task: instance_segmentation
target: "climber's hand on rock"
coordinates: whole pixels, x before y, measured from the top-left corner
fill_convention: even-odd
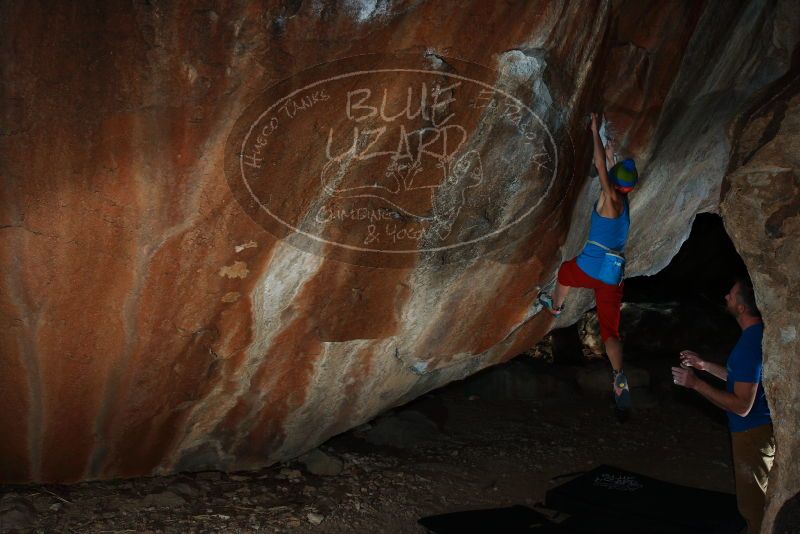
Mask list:
[[[598,118],[597,117],[597,113],[592,112],[594,113],[591,113],[591,121],[590,126],[591,130],[594,134],[598,132],[598,127],[597,122]]]

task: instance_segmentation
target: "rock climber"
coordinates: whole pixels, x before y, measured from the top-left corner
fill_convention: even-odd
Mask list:
[[[594,290],[601,335],[612,369],[612,386],[616,405],[619,410],[626,411],[631,407],[630,389],[623,368],[623,348],[619,331],[621,305],[623,292],[624,248],[627,240],[630,224],[628,194],[635,186],[638,180],[638,173],[633,159],[625,159],[618,163],[614,163],[614,151],[611,142],[604,146],[598,127],[598,115],[592,112],[591,123],[594,163],[598,173],[602,192],[592,211],[589,237],[581,253],[576,257],[562,264],[558,270],[556,286],[552,295],[542,289],[538,296],[539,303],[557,318],[564,309],[564,302],[570,287],[590,288]]]

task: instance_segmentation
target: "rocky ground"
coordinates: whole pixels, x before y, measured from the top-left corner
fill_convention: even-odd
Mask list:
[[[593,392],[606,386],[607,369],[601,360],[581,366],[553,365],[526,356],[426,396],[330,441],[311,454],[296,461],[255,472],[231,473],[209,472],[63,486],[1,487],[0,531],[84,533],[177,532],[292,532],[303,533],[380,532],[416,533],[425,531],[415,523],[422,516],[466,509],[540,503],[556,477],[606,463],[668,481],[729,492],[733,491],[728,435],[722,414],[708,408],[687,391],[676,391],[669,382],[667,362],[636,370],[634,398],[637,408],[628,422],[620,423],[615,416],[609,396]]]

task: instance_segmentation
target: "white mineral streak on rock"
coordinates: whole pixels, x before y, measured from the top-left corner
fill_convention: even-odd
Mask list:
[[[323,258],[300,250],[292,246],[280,241],[274,257],[263,277],[263,281],[256,285],[253,295],[253,342],[247,351],[247,362],[237,374],[242,385],[237,396],[253,393],[250,382],[255,371],[262,365],[264,356],[269,350],[273,337],[291,322],[291,317],[284,315],[284,311],[291,308],[292,303],[306,282],[312,278],[324,262]],[[251,421],[247,418],[239,427],[241,433],[239,439],[245,436],[251,429]],[[255,405],[249,418],[259,417],[264,406]],[[267,385],[263,390],[268,391]]]
[[[410,375],[428,372],[434,369],[426,365],[423,369],[418,363],[448,355],[430,353],[430,347],[439,336],[446,335],[455,339],[460,337],[459,326],[467,322],[470,313],[481,313],[479,308],[470,305],[470,300],[481,301],[480,296],[492,294],[493,288],[490,281],[496,279],[495,275],[489,276],[475,268],[475,263],[453,263],[437,266],[422,261],[410,276],[407,284],[414,289],[402,313],[400,323],[401,329],[396,338],[397,357]],[[481,292],[476,291],[475,277],[488,278],[485,284],[480,285]],[[489,266],[478,259],[482,266]]]
[[[250,248],[254,248],[258,246],[256,242],[251,240],[249,242],[238,245],[235,246],[235,253],[239,253],[244,250]]]
[[[342,4],[346,12],[359,23],[363,23],[375,18],[387,17],[390,13],[391,0],[344,0]]]
[[[430,354],[429,349],[442,335],[457,339],[470,334],[458,330],[465,324],[470,324],[469,315],[485,313],[492,296],[501,292],[500,284],[507,266],[478,258],[470,263],[457,263],[438,265],[421,261],[410,276],[409,286],[415,288],[402,314],[402,330],[396,337],[398,358],[411,374],[426,375],[439,370],[436,365],[429,365],[428,360],[443,358],[447,362],[439,365],[453,368],[437,375],[436,380],[441,385],[468,367],[481,366],[503,350],[503,346],[495,347],[479,356],[473,353],[449,354]],[[553,100],[542,77],[546,64],[541,58],[513,50],[501,55],[499,59],[500,78],[494,83],[496,87],[507,90],[522,84],[531,84],[532,90],[531,104],[549,112]],[[520,193],[522,176],[529,174],[535,165],[533,160],[534,152],[521,150],[511,147],[501,147],[505,154],[493,154],[497,158],[503,158],[508,172],[492,195],[491,203],[502,208],[492,230],[511,222],[511,217],[524,207],[518,204],[527,196]],[[491,139],[490,133],[493,125],[504,119],[488,107],[473,135],[461,151],[475,150],[480,152]],[[547,197],[553,184],[553,170],[537,169],[546,182],[533,209]],[[474,280],[481,280],[479,292],[476,287]],[[452,317],[459,317],[461,321],[453,322]],[[520,325],[530,317],[523,317]]]
[[[236,380],[239,386],[235,394],[227,392],[228,380],[220,380],[213,391],[195,404],[186,426],[186,434],[181,443],[174,451],[170,463],[176,462],[182,452],[208,442],[210,433],[236,404],[238,399],[250,393],[259,393],[252,390],[251,383],[254,374],[264,362],[264,357],[268,352],[274,336],[284,328],[289,318],[284,318],[282,313],[292,306],[292,302],[307,281],[313,277],[323,263],[323,258],[302,251],[280,240],[275,246],[275,250],[268,267],[254,288],[252,298],[252,317],[253,341],[246,351],[245,361],[237,371]],[[253,419],[259,415],[264,407],[257,403],[250,414],[238,426],[240,439],[252,429]],[[224,450],[219,443],[215,443],[219,459],[229,459],[232,463],[235,458],[228,456],[236,449]]]
[[[241,296],[239,292],[227,292],[221,299],[222,302],[227,303],[232,303],[238,301],[240,297]]]
[[[281,254],[275,256],[270,264],[263,282],[255,287],[263,289],[253,295],[253,343],[248,351],[248,364],[236,376],[247,376],[246,387],[242,387],[237,397],[249,393],[255,393],[249,385],[253,374],[259,367],[275,335],[288,325],[293,319],[282,314],[299,292],[304,284],[314,276],[324,262],[322,246],[317,249],[318,254],[311,254],[297,249],[281,240],[280,247]],[[328,368],[356,363],[353,357],[361,346],[356,342],[323,344],[323,351],[314,364],[314,373],[307,389],[303,406],[288,413],[284,424],[286,439],[276,451],[270,451],[270,459],[279,460],[294,456],[314,447],[333,434],[328,431],[333,423],[340,423],[340,418],[330,414],[338,414],[328,402],[329,398],[343,395],[345,389],[340,379],[343,371],[328,372]],[[315,221],[315,216],[321,206],[331,199],[331,190],[320,188],[317,196],[296,226],[306,231],[313,227],[315,235],[323,235],[324,228]],[[245,439],[257,419],[267,407],[263,406],[264,396],[274,384],[270,382],[262,386],[259,400],[238,427],[237,441]],[[333,361],[327,356],[331,345],[337,345],[336,357]],[[315,433],[318,438],[310,439]]]
[[[359,24],[369,23],[373,24],[377,21],[384,19],[392,15],[392,4],[391,0],[343,0],[339,5],[345,15]],[[329,8],[324,0],[314,0],[311,4],[311,14],[316,17],[320,17]]]
[[[316,446],[334,435],[370,420],[388,408],[405,403],[425,392],[453,380],[461,379],[490,361],[467,352],[455,355],[445,369],[438,369],[435,375],[427,374],[435,369],[427,369],[427,362],[413,359],[413,355],[423,351],[418,346],[400,350],[401,342],[422,331],[426,325],[438,324],[431,319],[439,318],[431,305],[418,302],[406,308],[407,315],[403,324],[412,321],[416,326],[394,337],[380,340],[356,340],[324,343],[322,355],[317,359],[303,407],[292,412],[283,425],[288,439],[272,455],[272,459],[277,460],[294,457]],[[362,351],[371,351],[368,375],[358,371],[363,359]],[[435,303],[441,299],[441,293],[433,289],[424,293]],[[462,280],[462,285],[469,286],[470,276],[459,276],[453,272],[454,279]],[[505,346],[501,343],[487,352],[493,353],[504,350]],[[459,301],[458,290],[449,296],[456,305]],[[460,311],[456,306],[450,310],[454,315]],[[408,352],[407,358],[396,352]]]
[[[529,107],[538,118],[546,123],[561,127],[560,121],[553,121],[556,117],[562,114],[562,110],[554,109],[551,91],[545,82],[544,75],[548,66],[545,59],[547,51],[535,49],[524,51],[518,50],[511,50],[498,56],[498,63],[499,77],[496,83],[498,87],[508,90],[513,93],[518,86],[530,87],[530,96],[523,103]]]
[[[296,456],[314,447],[335,435],[369,420],[386,408],[387,393],[395,398],[407,390],[416,378],[400,369],[391,352],[392,339],[368,340],[362,340],[323,343],[322,353],[316,361],[303,406],[290,413],[283,425],[287,438],[278,450],[272,451],[272,458],[277,460]],[[360,368],[362,364],[362,351],[373,352],[367,375]],[[402,392],[392,394],[392,389],[402,386]]]
[[[346,390],[352,383],[352,367],[357,364],[356,357],[360,350],[372,344],[374,340],[354,340],[340,343],[330,342],[323,343],[321,353],[314,363],[314,370],[306,390],[305,402],[302,406],[289,413],[283,425],[286,437],[280,448],[271,452],[274,458],[283,458],[295,456],[323,442],[330,436],[329,431],[331,427],[342,423],[341,415],[345,410],[346,404],[356,399],[346,399]]]
[[[227,266],[223,266],[220,270],[218,274],[221,276],[233,279],[238,278],[245,279],[249,273],[246,263],[241,261],[236,261],[231,265]]]
[[[499,78],[496,82],[496,87],[508,89],[514,94],[514,88],[520,85],[531,88],[529,98],[521,102],[529,107],[535,116],[530,118],[529,132],[535,133],[535,137],[530,144],[531,150],[518,150],[513,147],[502,156],[507,164],[507,172],[503,184],[503,193],[500,199],[493,198],[492,202],[499,201],[504,208],[503,217],[496,224],[501,225],[511,223],[514,215],[529,209],[533,212],[549,194],[557,175],[559,162],[555,159],[557,150],[556,144],[557,132],[552,130],[563,127],[560,119],[564,114],[563,110],[554,108],[551,92],[544,80],[544,74],[547,67],[542,51],[533,51],[526,54],[518,50],[513,50],[500,55],[498,59]],[[532,205],[521,205],[529,195],[519,194],[519,190],[536,181],[524,179],[533,173],[546,183]]]

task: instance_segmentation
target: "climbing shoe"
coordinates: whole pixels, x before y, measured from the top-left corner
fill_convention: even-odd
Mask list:
[[[559,307],[555,307],[552,298],[547,292],[541,291],[538,295],[537,299],[539,303],[551,313],[554,317],[558,317],[562,312],[564,308],[563,304]]]
[[[623,370],[613,372],[613,380],[614,398],[617,409],[623,411],[631,410],[631,398],[629,386],[627,378]]]

